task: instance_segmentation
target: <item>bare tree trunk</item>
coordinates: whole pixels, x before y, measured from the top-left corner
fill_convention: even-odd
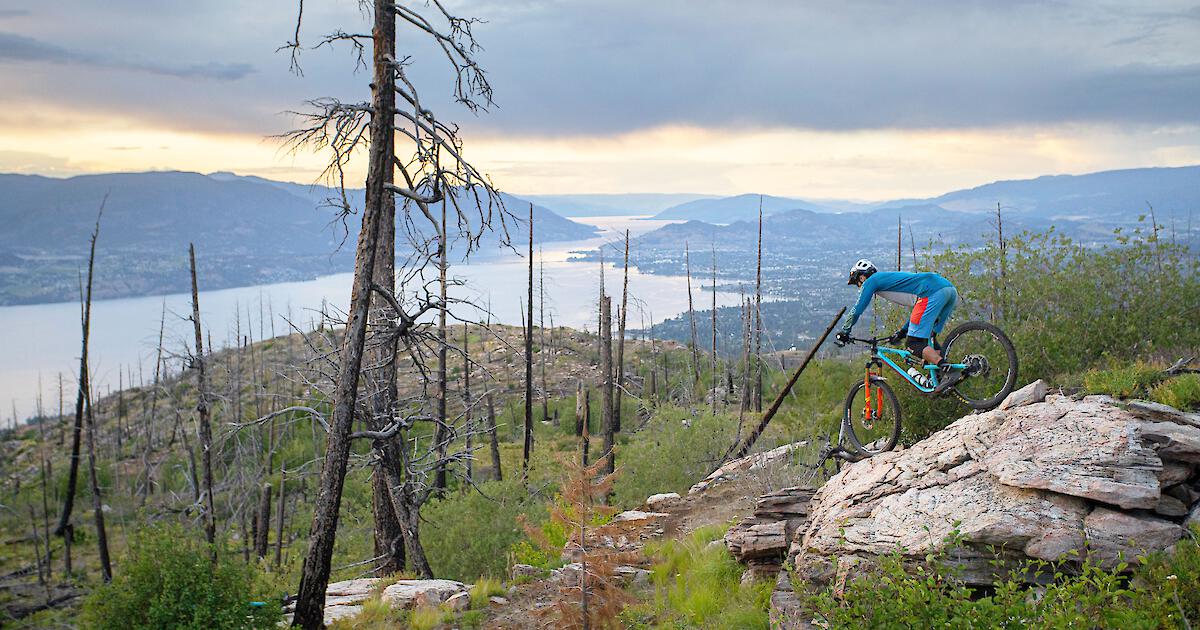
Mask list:
[[[491,391],[485,393],[488,421],[488,430],[493,473],[495,480],[500,481],[503,479],[500,454],[498,445],[497,422],[493,398]]]
[[[441,211],[438,266],[439,274],[440,306],[438,310],[438,327],[437,331],[438,347],[438,376],[437,421],[435,436],[439,460],[445,460],[448,448],[447,407],[447,281],[448,253],[448,229],[446,217],[446,201],[442,200]],[[446,464],[440,463],[435,476],[435,489],[440,495],[448,486]]]
[[[754,392],[754,405],[756,412],[762,413],[763,386],[763,368],[761,348],[763,326],[762,321],[762,255],[763,229],[762,196],[760,195],[756,265],[756,283],[754,303],[754,314],[753,331],[755,375]]]
[[[91,401],[90,384],[89,378],[89,389],[85,392],[86,410],[88,463],[90,476],[92,499],[99,557],[102,577],[105,582],[112,582],[112,573],[104,518],[103,505],[96,466],[95,445],[95,423]]]
[[[269,547],[268,544],[270,527],[271,511],[272,487],[269,483],[265,483],[262,487],[260,495],[260,502],[258,508],[257,521],[258,527],[255,542],[255,554],[257,558],[261,559],[265,558]]]
[[[401,465],[393,456],[395,449],[377,449],[379,456],[376,470],[372,476],[372,509],[374,526],[373,537],[375,555],[382,558],[377,570],[377,575],[390,575],[403,571],[405,563],[402,526],[392,504],[386,476],[379,468],[391,468],[399,472]],[[364,375],[368,388],[371,430],[381,430],[390,421],[398,395],[396,356],[398,352],[399,339],[390,339],[376,345],[369,362],[376,367]],[[394,169],[388,168],[380,175],[386,187],[380,192],[378,238],[373,270],[374,283],[391,293],[395,293],[395,197],[386,185],[394,182]],[[387,300],[372,296],[368,328],[385,331],[398,316]]]
[[[630,235],[628,228],[625,233],[624,263],[622,300],[618,326],[617,357],[615,379],[616,379],[613,423],[615,432],[621,432],[621,418],[622,392],[624,384],[624,352],[628,302],[629,254]]]
[[[583,467],[587,467],[589,462],[590,422],[591,418],[590,397],[590,389],[584,389],[584,411],[582,419],[581,443],[581,459]]]
[[[690,253],[688,248],[688,244],[685,240],[685,268],[687,280],[688,302],[688,315],[690,323],[693,378],[693,396],[699,388],[700,380],[700,374],[698,349],[697,326],[693,302],[690,268]]]
[[[198,301],[198,287],[194,246],[189,243],[189,253],[192,299],[192,316],[195,338],[195,349],[194,364],[198,377],[197,402],[201,456],[201,463],[203,471],[203,486],[205,530],[206,540],[211,547],[210,551],[214,564],[216,560],[215,539],[215,523],[212,464],[212,439],[209,413],[204,350]]]
[[[602,326],[600,331],[602,347],[601,355],[602,389],[601,403],[602,407],[603,439],[603,456],[607,459],[606,470],[610,475],[615,470],[615,454],[613,450],[615,442],[613,404],[613,383],[611,299],[607,295],[601,299],[601,314]]]
[[[465,478],[467,482],[465,489],[471,485],[474,479],[473,472],[472,438],[474,431],[474,422],[470,386],[471,364],[469,349],[469,329],[465,322],[463,328],[463,346],[462,350],[464,375],[463,388],[463,399],[466,433],[466,440],[465,449],[467,454],[465,464]]]
[[[542,416],[543,421],[551,420],[548,407],[549,391],[547,378],[546,363],[549,350],[546,341],[546,322],[545,299],[544,268],[544,255],[539,249],[539,323],[540,345],[539,357],[540,361]],[[553,419],[553,426],[559,426],[557,412]]]
[[[373,274],[387,181],[393,165],[394,153],[392,124],[395,110],[394,78],[392,64],[395,36],[395,20],[391,3],[386,0],[374,0],[373,86],[368,175],[362,227],[357,245],[354,281],[333,402],[333,417],[327,440],[325,457],[299,589],[293,625],[315,629],[323,626],[323,611],[350,444],[350,435],[357,402],[357,392],[365,342]]]
[[[153,490],[153,485],[151,461],[153,448],[153,430],[157,417],[157,403],[160,390],[160,383],[165,322],[165,301],[164,299],[160,319],[160,329],[156,351],[156,357],[154,375],[148,419],[145,423],[145,442],[143,452],[143,485],[139,504],[144,505],[149,495]]]
[[[575,416],[575,433],[576,437],[582,436],[584,417],[586,406],[583,382],[581,380],[577,382]]]
[[[710,378],[712,387],[711,394],[711,403],[710,410],[712,415],[716,415],[717,397],[716,392],[718,380],[717,371],[717,354],[718,338],[717,315],[717,266],[714,243],[712,250],[712,315],[711,319],[712,331],[712,342],[710,368],[711,374]]]
[[[744,298],[742,311],[743,317],[743,372],[739,410],[739,428],[744,413],[750,409],[753,396],[753,384],[751,380],[752,365],[751,352],[751,347],[753,331],[753,324],[752,303],[750,299],[745,297],[743,292],[742,297]]]
[[[528,275],[525,330],[525,397],[524,438],[522,468],[523,475],[527,473],[532,452],[533,444],[533,426],[532,399],[533,381],[532,358],[533,324],[533,250],[534,228],[533,206],[531,202],[529,214]]]
[[[277,531],[274,560],[274,566],[279,567],[282,563],[282,551],[284,536],[285,510],[286,496],[285,488],[286,478],[286,471],[281,457],[280,468],[280,472],[279,493],[277,505],[277,521],[276,525]]]
[[[897,271],[902,271],[902,220],[900,215],[898,213],[897,222],[897,236],[896,267]]]
[[[814,344],[801,363],[778,394],[770,407],[765,411],[756,427],[740,445],[735,444],[718,465],[730,460],[745,457],[778,411],[786,397],[829,334],[841,319],[845,312],[846,308],[842,307],[823,333]]]
[[[81,319],[82,337],[78,387],[67,485],[63,508],[54,535],[62,535],[74,534],[70,524],[78,480],[78,471],[80,456],[81,436],[84,419],[85,397],[89,387],[88,380],[88,345],[90,328],[91,300],[96,242],[98,237],[100,221],[107,198],[107,194],[99,209],[95,226],[91,237],[86,288],[81,306]]]

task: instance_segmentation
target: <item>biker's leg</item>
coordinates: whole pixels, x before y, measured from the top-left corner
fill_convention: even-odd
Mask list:
[[[942,332],[944,327],[950,318],[955,309],[957,302],[957,292],[955,288],[951,287],[947,287],[939,292],[944,301],[934,320],[931,335],[931,345],[938,354],[938,361],[934,362],[941,365],[944,361],[944,357],[941,354],[941,348],[936,339],[936,335]]]

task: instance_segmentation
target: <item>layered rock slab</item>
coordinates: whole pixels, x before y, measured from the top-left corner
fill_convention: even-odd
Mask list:
[[[966,416],[909,449],[890,452],[848,466],[814,495],[807,525],[794,536],[790,553],[800,576],[819,581],[835,577],[839,564],[896,552],[918,559],[956,538],[961,542],[952,558],[963,566],[966,581],[988,583],[996,570],[994,559],[1083,557],[1089,553],[1106,564],[1172,545],[1183,533],[1181,504],[1195,496],[1195,463],[1200,461],[1200,429],[1180,422],[1169,422],[1132,412],[1107,397],[1089,397],[1079,400],[1053,395],[1041,400],[1036,384],[1015,393],[1005,409]]]

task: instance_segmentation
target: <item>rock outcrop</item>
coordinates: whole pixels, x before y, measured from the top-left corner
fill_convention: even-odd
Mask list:
[[[808,522],[794,534],[789,554],[799,578],[820,584],[838,576],[839,568],[896,551],[918,560],[957,537],[951,560],[961,565],[964,581],[989,584],[1005,560],[1038,559],[1051,561],[1090,557],[1106,565],[1172,546],[1183,534],[1185,521],[1200,512],[1196,465],[1200,463],[1200,422],[1193,416],[1160,405],[1124,404],[1103,395],[1077,399],[1047,394],[1040,381],[1012,394],[1000,409],[964,417],[908,449],[885,453],[847,466],[815,494],[808,506]],[[787,585],[784,578],[776,599],[787,600]]]
[[[806,521],[808,514],[808,506],[814,492],[811,488],[789,487],[763,495],[757,500],[753,515],[733,525],[724,536],[724,542],[731,553],[741,562],[747,565],[749,574],[754,577],[773,577],[779,570],[795,533]]]

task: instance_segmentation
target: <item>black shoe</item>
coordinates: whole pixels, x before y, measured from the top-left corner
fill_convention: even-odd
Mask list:
[[[958,369],[949,369],[941,378],[937,386],[933,389],[931,393],[936,394],[941,394],[963,380],[963,375],[962,370]]]

